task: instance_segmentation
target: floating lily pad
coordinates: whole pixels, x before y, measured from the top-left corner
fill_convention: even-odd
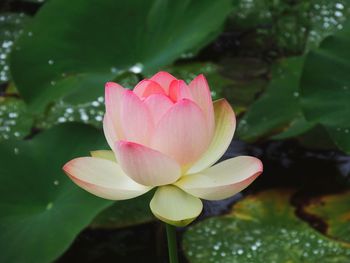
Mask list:
[[[87,226],[98,213],[112,203],[94,196],[77,187],[62,171],[63,164],[72,158],[89,154],[89,149],[102,149],[105,145],[103,135],[99,131],[87,125],[62,125],[37,135],[34,139],[25,141],[5,141],[0,144],[0,157],[1,161],[0,172],[0,246],[1,250],[0,257],[0,262],[15,263],[19,262],[34,263],[51,262],[66,250],[80,231]]]
[[[350,111],[350,51],[348,47],[350,46],[350,21],[347,21],[342,30],[324,40],[319,48],[309,53],[306,58],[300,84],[301,103],[304,115],[308,121],[322,124],[328,130],[331,137],[340,149],[347,153],[350,153],[350,125],[349,121]]]
[[[31,128],[33,123],[33,117],[27,110],[26,104],[21,100],[17,98],[9,97],[0,97],[0,141],[10,139],[21,139],[30,133]]]
[[[11,72],[15,82],[21,94],[30,105],[32,110],[38,111],[52,101],[65,95],[74,94],[71,98],[80,102],[90,101],[102,94],[101,89],[106,81],[111,80],[121,72],[130,71],[136,73],[147,72],[151,73],[172,62],[186,52],[196,52],[218,35],[227,16],[231,9],[231,0],[210,1],[212,0],[149,1],[137,0],[123,1],[107,0],[103,1],[97,0],[50,0],[42,7],[17,43],[11,58]]]
[[[191,263],[205,263],[209,262],[222,263],[267,263],[277,263],[284,262],[293,263],[312,262],[333,263],[348,263],[350,256],[350,246],[325,237],[296,216],[294,207],[290,205],[291,192],[270,190],[245,198],[237,203],[230,214],[205,220],[191,227],[184,235],[183,246],[186,256]]]
[[[316,216],[325,223],[327,224],[327,228],[326,233],[330,236],[338,240],[342,240],[346,242],[350,243],[350,190],[341,194],[336,194],[328,195],[313,199],[304,209],[305,212],[314,216]]]
[[[299,96],[298,87],[303,65],[303,57],[295,57],[279,61],[273,68],[271,81],[265,93],[255,102],[254,102],[240,121],[237,132],[240,138],[251,141],[269,135],[283,132],[293,127],[294,131],[289,132],[289,136],[294,136],[304,132],[313,127],[304,120],[301,112],[301,108],[299,104]],[[296,121],[298,125],[296,130],[295,126]],[[288,133],[284,135],[288,138]]]

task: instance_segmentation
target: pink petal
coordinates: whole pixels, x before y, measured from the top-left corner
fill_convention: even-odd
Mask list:
[[[160,94],[153,94],[148,97],[144,100],[144,104],[148,107],[153,118],[154,123],[157,124],[163,115],[172,107],[173,103],[166,95]]]
[[[176,162],[176,161],[161,153],[139,144],[125,141],[120,141],[116,143],[116,154],[118,161],[125,173],[135,181],[143,185],[154,186],[164,185],[173,183],[181,176],[181,168]]]
[[[147,106],[141,101],[139,97],[129,90],[126,90],[123,94],[122,98],[121,113],[121,124],[126,140],[138,143],[147,145],[150,137],[154,129],[153,119]]]
[[[236,122],[235,115],[232,108],[228,102],[224,99],[214,101],[215,123],[215,130],[210,144],[207,150],[200,158],[187,172],[188,174],[197,173],[209,167],[218,161],[222,157],[229,146],[232,140],[236,126]]]
[[[116,137],[120,139],[124,138],[124,136],[122,128],[120,125],[120,115],[122,96],[125,90],[123,87],[116,83],[111,82],[107,82],[105,86],[105,100],[106,112],[108,113],[110,120],[111,123],[108,125],[112,126],[116,133]]]
[[[135,182],[125,174],[117,163],[102,158],[86,157],[80,157],[82,158],[77,158],[70,161],[64,165],[63,169],[68,176],[79,186],[89,192],[95,195],[106,199],[119,200],[129,199],[143,194],[151,189],[151,187],[141,185]]]
[[[189,85],[189,89],[192,95],[193,100],[196,102],[203,111],[207,120],[208,126],[211,133],[211,136],[214,132],[215,123],[214,120],[214,115],[213,104],[210,91],[209,86],[205,77],[201,74],[194,79],[192,81]]]
[[[180,179],[175,185],[190,194],[203,199],[212,200],[219,200],[227,198],[236,194],[244,189],[256,179],[263,171],[263,166],[260,160],[254,157],[248,156],[239,156],[222,162],[198,173],[185,176]]]
[[[183,80],[174,80],[170,83],[169,90],[169,97],[175,102],[185,98],[190,99],[192,100],[192,96],[188,86],[187,85]]]
[[[167,94],[169,93],[169,89],[170,83],[174,80],[176,80],[176,78],[167,72],[161,71],[151,77],[150,80],[157,82],[164,90],[166,93]]]
[[[153,148],[173,158],[185,169],[187,169],[189,165],[197,160],[207,148],[209,143],[208,130],[206,123],[206,120],[202,111],[195,103],[187,99],[183,99],[176,103],[162,118],[157,125],[153,135],[151,144]]]
[[[115,143],[118,139],[116,127],[115,122],[113,122],[109,115],[110,114],[106,112],[103,119],[103,129],[105,137],[111,149],[114,150],[114,147]]]
[[[165,94],[165,92],[162,88],[157,82],[150,80],[145,79],[145,80],[140,81],[135,87],[133,90],[134,93],[140,98],[142,98],[147,97],[153,94]]]

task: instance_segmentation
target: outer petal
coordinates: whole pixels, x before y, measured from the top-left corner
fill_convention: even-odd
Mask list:
[[[235,131],[236,123],[235,115],[231,107],[225,99],[221,99],[214,102],[215,120],[216,125],[214,135],[210,145],[208,149],[200,159],[189,169],[188,174],[192,173],[196,173],[201,171],[209,167],[215,163],[224,154],[231,142]]]
[[[116,160],[114,152],[109,150],[97,150],[95,151],[91,151],[90,154],[92,157],[100,158],[108,160],[115,162],[116,162]]]
[[[264,169],[260,160],[254,157],[246,156],[240,156],[222,162],[197,174],[188,175],[180,179],[175,185],[179,187],[188,193],[203,199],[212,200],[219,200],[227,198],[243,190],[251,183],[255,180],[257,176],[261,174]]]
[[[207,149],[209,142],[208,132],[205,118],[203,113],[199,107],[193,102],[187,99],[183,99],[172,107],[162,118],[157,125],[151,142],[151,148],[155,149],[175,159],[181,166],[185,167],[184,169],[197,160],[203,153]]]
[[[176,80],[176,78],[167,72],[161,71],[151,77],[150,80],[157,82],[164,90],[167,95],[169,93],[169,89],[170,83],[174,80]]]
[[[110,117],[110,126],[113,126],[113,129],[116,133],[115,138],[116,137],[123,140],[124,136],[122,128],[120,125],[120,119],[121,103],[123,94],[125,90],[123,87],[116,83],[111,82],[107,82],[105,86],[105,100],[106,112]],[[109,135],[111,137],[115,137],[113,136]]]
[[[138,97],[143,98],[147,97],[153,94],[165,94],[165,92],[162,88],[157,82],[150,80],[145,79],[145,80],[140,81],[135,87],[133,90],[133,91]]]
[[[68,176],[79,186],[89,192],[95,195],[106,199],[117,200],[121,200],[133,198],[143,194],[150,190],[152,188],[138,184],[125,175],[125,174],[117,163],[105,159],[90,157],[80,157],[72,160],[64,165],[63,169]]]
[[[176,161],[161,153],[139,144],[125,141],[120,141],[116,143],[116,154],[118,161],[125,173],[135,181],[143,185],[156,186],[170,184],[178,180],[181,174],[181,168],[176,162]]]
[[[122,97],[121,114],[121,124],[124,133],[127,140],[147,145],[150,137],[154,129],[153,119],[148,108],[132,91],[128,90],[129,91],[125,91]]]
[[[184,226],[192,222],[201,212],[203,208],[203,205],[200,199],[197,198],[186,193],[180,189],[171,185],[159,187],[150,203],[150,207],[153,214],[160,220],[172,225],[179,226]]]
[[[187,85],[183,80],[174,80],[170,83],[169,90],[169,97],[175,102],[185,98],[192,100],[192,96],[188,86]]]
[[[210,130],[213,134],[215,125],[214,120],[214,115],[213,104],[209,87],[206,78],[201,74],[194,79],[192,81],[189,85],[189,89],[192,95],[193,100],[198,104],[205,114],[208,124]]]
[[[115,142],[119,139],[117,135],[116,126],[112,119],[111,118],[108,113],[105,113],[103,121],[103,129],[105,137],[111,149],[114,150],[114,146]]]
[[[161,94],[153,94],[148,97],[144,100],[144,104],[148,107],[152,116],[154,123],[157,124],[164,114],[172,107],[174,103],[165,95]]]

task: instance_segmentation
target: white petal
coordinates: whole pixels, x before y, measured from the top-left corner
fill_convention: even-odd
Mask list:
[[[122,200],[136,197],[145,193],[151,189],[151,187],[141,185],[135,182],[126,175],[118,164],[114,162],[100,158],[88,157],[82,157],[71,160],[62,167],[65,172],[78,186],[95,195],[106,199],[115,200]]]
[[[257,178],[256,177],[262,173],[263,167],[261,161],[255,157],[245,156],[241,156],[226,160],[220,163],[197,174],[187,175],[174,184],[188,193],[203,199],[212,200],[219,200],[227,198],[236,194],[244,189]]]

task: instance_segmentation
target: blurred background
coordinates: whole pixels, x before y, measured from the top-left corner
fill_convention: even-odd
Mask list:
[[[202,216],[189,227],[179,230],[179,248],[183,262],[193,263],[226,262],[278,263],[282,262],[297,263],[350,263],[350,20],[350,2],[346,0],[176,0],[0,0],[0,263],[89,262],[168,262],[163,226],[153,218],[148,205],[151,194],[130,201],[112,202],[89,195],[69,181],[61,170],[63,164],[74,157],[87,155],[91,149],[108,149],[101,129],[104,110],[104,82],[115,81],[131,89],[140,80],[163,69],[188,82],[201,72],[207,77],[214,99],[224,97],[229,100],[237,115],[239,123],[234,139],[224,158],[247,154],[262,158],[265,167],[263,175],[243,193],[219,202],[206,202]]]

